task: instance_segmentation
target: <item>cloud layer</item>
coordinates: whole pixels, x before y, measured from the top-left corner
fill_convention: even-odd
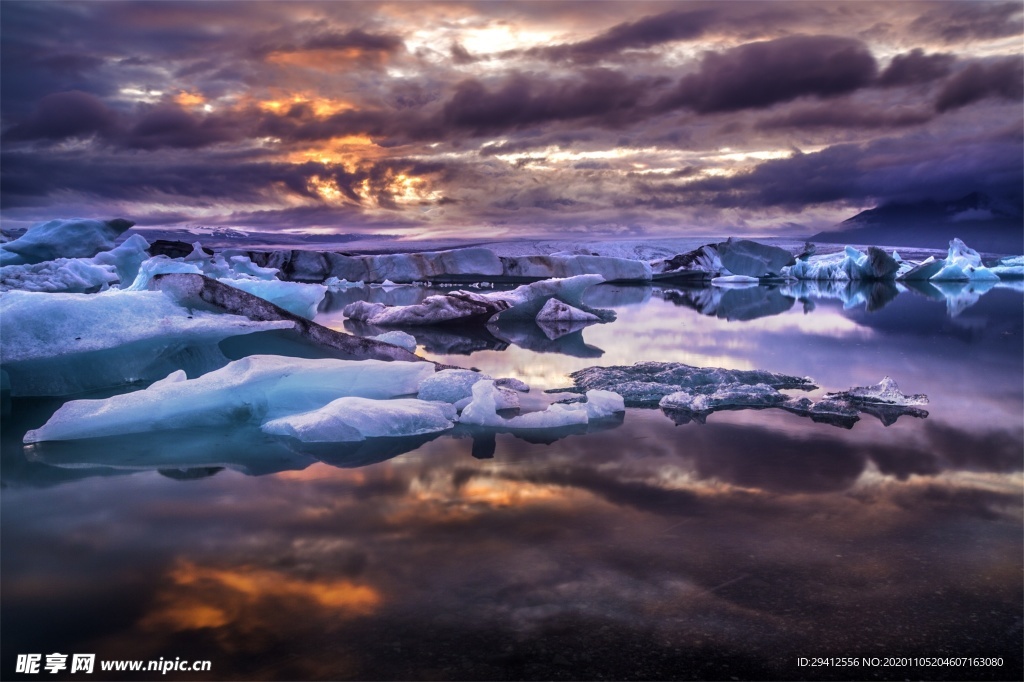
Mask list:
[[[7,2],[2,6],[0,162],[3,219],[11,225],[62,215],[128,215],[144,223],[170,222],[251,227],[252,215],[274,215],[278,229],[382,230],[411,235],[535,234],[584,228],[596,233],[773,232],[824,227],[866,206],[917,198],[949,199],[977,190],[1020,205],[1022,183],[1022,13],[1015,3],[679,3],[553,3],[405,4],[257,3],[143,3],[131,5]]]

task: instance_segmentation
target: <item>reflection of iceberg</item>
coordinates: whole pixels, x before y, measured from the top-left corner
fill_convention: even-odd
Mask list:
[[[387,437],[376,437],[354,442],[320,443],[303,443],[296,440],[288,439],[283,442],[284,446],[294,451],[297,456],[309,456],[331,466],[342,468],[355,468],[382,462],[414,450],[442,435],[440,432],[409,436]]]
[[[98,467],[128,471],[183,470],[223,467],[249,475],[262,475],[305,468],[315,461],[313,457],[297,453],[254,428],[208,429],[203,428],[150,432],[141,437],[137,434],[113,436],[85,440],[43,442],[24,446],[28,460],[64,468]]]
[[[911,280],[901,281],[902,286],[911,291],[936,301],[945,301],[949,317],[956,317],[968,308],[977,303],[984,294],[996,287],[1011,286],[1010,282],[1001,282],[994,280],[964,281],[943,281],[933,280],[929,281]]]
[[[851,309],[863,304],[868,311],[874,311],[882,308],[898,296],[899,290],[894,282],[890,280],[802,280],[785,286],[784,293],[802,300],[817,299],[837,299],[842,301],[844,309]]]
[[[538,353],[552,353],[584,358],[602,357],[604,350],[586,343],[581,330],[586,324],[574,329],[570,325],[570,330],[560,336],[531,322],[504,322],[500,321],[496,324],[487,325],[486,329],[495,337],[501,340],[506,346],[513,345]],[[566,327],[560,327],[556,332],[566,331]]]
[[[504,350],[510,345],[508,341],[497,338],[489,331],[489,327],[473,326],[443,326],[439,327],[410,327],[405,330],[415,338],[417,345],[423,347],[426,352],[445,355],[459,354],[466,355],[483,350]],[[384,327],[378,327],[345,319],[344,326],[346,330],[358,336],[372,338],[391,330]]]
[[[695,288],[664,289],[661,295],[667,301],[696,310],[702,314],[730,321],[746,321],[779,314],[786,312],[793,306],[795,300],[792,296],[776,287],[755,285],[740,288],[712,286]]]
[[[955,317],[978,302],[982,295],[994,288],[999,284],[998,280],[980,280],[967,282],[939,281],[934,280],[930,283],[944,296],[947,306],[947,311],[950,317]]]

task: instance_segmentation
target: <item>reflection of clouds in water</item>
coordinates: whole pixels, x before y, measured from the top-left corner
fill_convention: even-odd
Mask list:
[[[67,610],[72,592],[85,610],[112,596],[102,587],[116,581],[121,592],[112,602],[128,615],[90,629],[90,645],[98,652],[130,651],[140,646],[133,625],[144,625],[147,651],[178,651],[199,636],[213,660],[280,650],[299,652],[305,661],[290,677],[333,676],[322,667],[343,659],[345,676],[367,677],[397,642],[410,665],[429,666],[430,656],[416,644],[449,631],[464,637],[492,628],[513,648],[540,636],[566,617],[585,629],[613,626],[656,635],[670,647],[692,647],[697,640],[748,655],[771,656],[805,647],[826,647],[834,636],[853,648],[966,644],[960,631],[986,641],[984,632],[962,626],[963,608],[990,614],[985,622],[1005,633],[1019,607],[1021,467],[1006,454],[1021,440],[1008,438],[994,461],[974,436],[928,435],[936,459],[983,471],[984,486],[963,474],[900,480],[877,474],[880,448],[851,432],[826,428],[797,436],[782,430],[731,423],[677,428],[657,413],[633,411],[621,428],[600,433],[600,449],[589,436],[568,437],[549,447],[498,434],[495,460],[474,461],[469,440],[436,439],[413,453],[363,469],[345,470],[319,465],[255,479],[227,471],[205,480],[178,482],[143,473],[126,479],[93,479],[83,485],[106,500],[102,515],[79,516],[84,500],[63,490],[5,491],[5,542],[56,558],[74,554],[88,556],[75,583],[55,580],[45,596],[34,589],[40,558],[5,563],[5,604],[39,609],[25,621],[26,632],[48,632],[46,600]],[[490,654],[468,646],[457,655],[481,662]],[[931,452],[894,442],[886,452],[904,448],[920,458]],[[573,648],[543,634],[550,647]]]

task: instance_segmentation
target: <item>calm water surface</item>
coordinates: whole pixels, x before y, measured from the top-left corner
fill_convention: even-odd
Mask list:
[[[253,432],[183,432],[22,448],[21,436],[50,417],[60,400],[14,399],[4,417],[2,521],[2,678],[12,679],[16,653],[95,653],[102,659],[210,659],[213,679],[328,679],[1020,679],[1022,634],[1022,453],[1024,449],[1024,319],[1019,291],[960,292],[953,303],[936,294],[869,292],[847,310],[838,298],[791,299],[767,289],[723,299],[720,292],[604,285],[592,291],[592,304],[616,309],[618,320],[553,340],[531,328],[416,332],[424,356],[523,380],[534,388],[523,404],[537,409],[554,398],[541,391],[570,385],[566,373],[584,367],[652,360],[811,375],[824,393],[894,377],[905,392],[929,395],[928,418],[903,417],[889,427],[867,414],[849,430],[775,410],[714,413],[703,423],[676,424],[658,410],[629,409],[621,422],[528,437],[461,431],[427,440],[300,448]],[[819,656],[1002,656],[1001,668],[806,668],[796,659]],[[345,330],[340,307],[359,296],[407,304],[426,294],[419,288],[335,293],[319,320]],[[230,358],[254,352],[305,352],[271,333],[222,345]]]

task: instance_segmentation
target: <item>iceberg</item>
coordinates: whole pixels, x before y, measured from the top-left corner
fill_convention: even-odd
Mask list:
[[[694,280],[708,279],[723,273],[725,269],[716,246],[712,244],[708,244],[686,253],[677,255],[669,259],[652,261],[653,278],[657,280],[667,280],[671,279]]]
[[[376,400],[358,397],[341,397],[318,409],[299,414],[282,417],[265,422],[261,428],[267,434],[289,436],[303,442],[344,442],[361,441],[368,438],[416,436],[448,430],[454,426],[455,408],[450,404],[411,399]]]
[[[602,276],[607,282],[643,282],[651,280],[653,271],[650,263],[645,261],[623,258],[588,255],[556,255],[509,256],[499,258],[503,268],[502,277],[509,279],[525,279],[538,280],[555,278],[560,279],[589,274]]]
[[[298,334],[310,342],[337,351],[350,359],[372,359],[414,361],[423,359],[401,347],[367,338],[360,338],[334,330],[289,312],[270,302],[224,283],[198,274],[157,274],[152,283],[153,287],[166,293],[181,304],[192,308],[205,309],[211,308],[261,321],[288,321]]]
[[[268,301],[291,313],[310,320],[314,318],[317,312],[318,308],[326,293],[328,287],[318,284],[304,283],[275,280],[241,279],[225,278],[218,281]],[[415,344],[411,350],[415,351]]]
[[[432,364],[420,362],[355,361],[326,359],[317,360],[256,355],[232,362],[224,367],[194,379],[182,380],[178,376],[145,389],[100,400],[76,400],[66,403],[41,427],[26,434],[24,442],[83,439],[179,428],[197,428],[249,423],[260,424],[278,418],[316,410],[339,398],[358,397],[382,400],[416,393],[420,383],[435,370]]]
[[[210,369],[210,363],[227,362],[215,347],[216,342],[235,335],[292,327],[288,321],[254,321],[244,317],[186,309],[161,292],[128,292],[111,290],[97,294],[10,292],[0,294],[0,359],[11,378],[13,395],[64,395],[138,381],[152,380],[166,375],[168,358],[185,353],[180,359],[196,369]]]
[[[569,374],[576,386],[555,391],[566,391],[578,393],[595,389],[612,390],[622,396],[627,406],[656,406],[666,396],[684,390],[696,393],[711,394],[720,387],[735,384],[752,386],[763,384],[775,389],[792,389],[811,390],[816,388],[810,378],[802,378],[760,370],[739,370],[695,367],[681,363],[663,362],[641,362],[631,366],[589,367]]]
[[[805,259],[798,259],[794,265],[787,267],[782,274],[799,279],[818,280],[887,280],[895,278],[900,269],[900,263],[881,249],[873,246],[869,248],[866,254],[851,246],[847,246],[840,253],[817,256],[813,255]]]
[[[498,319],[504,320],[523,319],[534,320],[548,302],[553,299],[604,320],[613,319],[614,313],[592,309],[582,302],[582,295],[590,287],[605,280],[599,275],[581,275],[565,279],[546,280],[524,285],[508,292],[479,293],[466,291],[458,291],[426,297],[421,303],[407,306],[387,306],[383,304],[357,301],[344,307],[343,314],[352,320],[382,327],[431,325],[450,323],[484,323]]]
[[[0,267],[0,291],[16,290],[38,292],[94,293],[108,288],[120,280],[114,266],[96,264],[90,259],[75,259],[59,258],[41,263],[18,265],[9,265]]]
[[[132,226],[133,222],[122,219],[114,219],[105,221],[85,219],[53,220],[33,226],[19,238],[0,245],[0,265],[34,264],[64,258],[90,258],[101,252],[114,248],[116,238]]]
[[[933,281],[961,281],[998,280],[999,276],[983,265],[981,257],[978,252],[966,246],[964,242],[957,238],[950,241],[948,254],[941,269],[929,278]]]
[[[417,341],[415,337],[405,332],[394,330],[396,331],[390,331],[370,337],[374,340],[379,341],[400,347],[414,354],[417,348]]]
[[[497,413],[500,408],[500,390],[493,381],[479,381],[472,386],[472,401],[463,409],[459,419],[460,424],[476,425],[511,430],[527,430],[558,429],[570,426],[587,425],[591,419],[605,419],[625,411],[621,397],[609,391],[592,391],[587,393],[587,403],[562,404],[558,403],[550,405],[544,410],[506,418]]]
[[[480,381],[491,380],[490,376],[482,373],[464,369],[444,369],[426,377],[421,383],[418,388],[417,398],[425,401],[439,401],[453,404],[471,396],[473,386]]]
[[[1001,280],[1018,279],[1024,279],[1024,256],[1013,256],[1000,259],[997,263],[988,269],[998,276]]]
[[[535,319],[538,323],[543,322],[600,322],[601,320],[598,316],[578,309],[559,300],[553,298],[548,300],[537,314]]]
[[[842,392],[825,394],[826,399],[835,400],[846,400],[855,404],[905,406],[916,406],[929,404],[928,397],[923,394],[906,395],[901,392],[896,382],[886,375],[878,384],[865,387],[855,387]]]
[[[503,272],[502,263],[492,251],[480,247],[467,248],[432,252],[351,256],[329,252],[290,250],[267,252],[225,250],[225,254],[245,255],[260,265],[280,269],[282,279],[319,282],[332,278],[353,282],[380,283],[386,280],[396,283],[410,283],[420,281],[469,281],[486,277],[500,277]]]
[[[723,266],[734,275],[756,278],[780,276],[786,266],[794,265],[795,259],[790,252],[781,248],[762,244],[749,240],[734,240],[730,239],[715,246]]]
[[[16,290],[58,293],[93,293],[105,290],[118,283],[131,282],[136,276],[140,263],[148,257],[146,250],[148,243],[141,235],[132,235],[129,239],[112,250],[102,252],[91,258],[59,258],[32,264],[10,265],[0,267],[0,291]]]

